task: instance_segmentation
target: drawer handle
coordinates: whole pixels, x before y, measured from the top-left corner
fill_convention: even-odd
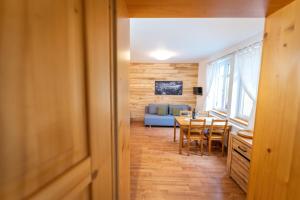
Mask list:
[[[244,152],[246,152],[248,151],[240,146],[238,146],[238,150],[239,149]]]

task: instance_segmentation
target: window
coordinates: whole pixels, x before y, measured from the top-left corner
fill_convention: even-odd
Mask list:
[[[244,120],[248,121],[250,117],[252,110],[254,102],[245,91],[243,87],[240,87],[239,95],[238,98],[239,98],[237,108],[237,112],[236,117],[241,119]]]
[[[207,95],[205,104],[206,106],[206,110],[214,110],[226,114],[226,118],[235,119],[238,121],[245,122],[249,128],[253,128],[254,122],[255,109],[258,83],[260,67],[262,42],[258,42],[237,51],[223,59],[219,59],[208,64],[207,69],[207,81],[206,79]]]
[[[220,111],[225,112],[229,111],[228,110],[229,91],[230,75],[230,64],[229,59],[225,59],[218,62],[216,71],[217,73],[216,72],[215,82],[216,80],[215,87],[215,96],[214,94],[215,99],[213,108]]]
[[[250,121],[253,116],[255,111],[254,106],[256,101],[257,91],[259,76],[261,56],[261,44],[257,43],[239,51],[235,55],[235,78],[232,84],[237,86],[232,88],[236,88],[237,92],[233,92],[233,98],[236,98],[236,102],[231,105],[233,105],[232,112],[233,117],[241,119],[245,121]]]

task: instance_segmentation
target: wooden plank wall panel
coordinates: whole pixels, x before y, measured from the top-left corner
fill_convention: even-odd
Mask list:
[[[198,63],[182,64],[160,64],[138,63],[133,63],[130,65],[129,76],[130,105],[130,113],[132,121],[142,121],[144,117],[144,112],[145,106],[151,103],[158,103],[181,104],[187,104],[195,108],[196,102],[196,97],[193,93],[193,87],[197,86],[198,70]],[[183,81],[183,95],[154,95],[155,89],[155,80],[164,80]]]
[[[272,13],[293,1],[291,0],[253,0],[249,1],[241,0],[222,0],[224,1],[216,0],[150,0],[126,0],[128,5],[129,16],[135,18],[168,18],[172,17],[179,18],[192,18],[199,17],[203,18],[208,17],[264,17]]]
[[[264,45],[261,72],[254,137],[253,154],[251,166],[249,193],[248,199],[258,199],[289,200],[300,199],[300,192],[299,188],[300,180],[300,175],[299,171],[300,163],[300,82],[300,14],[300,0],[297,0],[270,16],[266,20],[266,36],[264,41]]]

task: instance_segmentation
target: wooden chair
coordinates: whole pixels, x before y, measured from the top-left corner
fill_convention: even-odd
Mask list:
[[[186,110],[181,110],[180,112],[180,116],[184,116],[191,117],[192,115],[192,111]]]
[[[220,141],[222,145],[222,153],[224,153],[224,137],[226,133],[227,130],[228,120],[212,120],[211,127],[210,125],[208,136],[207,134],[208,144],[208,149],[209,153],[211,153],[212,141]]]
[[[180,112],[180,116],[187,117],[192,117],[192,111],[186,110],[181,110]],[[182,129],[185,130],[187,130],[187,128]],[[182,145],[183,147],[183,144]]]
[[[190,121],[189,128],[184,130],[183,131],[184,135],[187,140],[187,143],[188,155],[190,155],[190,145],[192,141],[198,141],[200,142],[201,150],[200,148],[201,154],[202,156],[203,152],[203,140],[206,140],[206,138],[204,134],[204,130],[206,130],[206,120],[204,119],[191,119]]]

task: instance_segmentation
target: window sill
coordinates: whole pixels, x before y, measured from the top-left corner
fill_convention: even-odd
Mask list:
[[[227,117],[227,113],[216,110],[212,110],[210,111],[216,114],[221,115],[223,117]]]
[[[229,118],[230,120],[236,123],[240,124],[244,126],[248,126],[249,122],[248,124],[248,121],[242,119],[236,118]]]
[[[225,119],[229,119],[229,121],[233,124],[235,124],[239,126],[246,127],[247,127],[249,123],[248,122],[248,121],[237,118],[232,118],[228,117],[228,114],[227,113],[216,110],[211,110],[210,112],[212,113],[210,114],[219,118]]]

